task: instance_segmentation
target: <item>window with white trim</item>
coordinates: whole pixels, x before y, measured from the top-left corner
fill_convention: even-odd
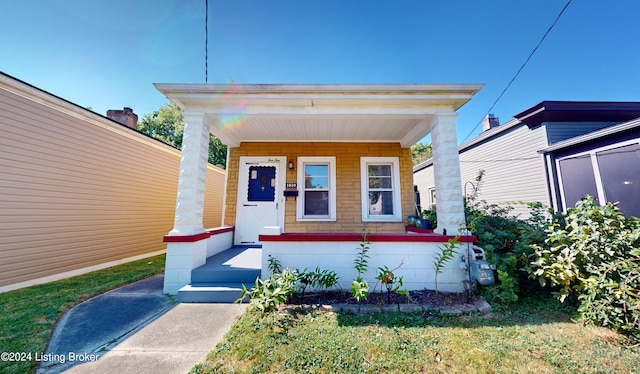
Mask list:
[[[298,221],[336,221],[336,176],[335,157],[298,157],[297,166],[298,170],[297,181],[299,191],[299,195],[297,199],[297,211],[296,215]]]
[[[361,157],[362,220],[364,221],[398,222],[402,221],[402,217],[399,168],[399,159],[396,157]]]

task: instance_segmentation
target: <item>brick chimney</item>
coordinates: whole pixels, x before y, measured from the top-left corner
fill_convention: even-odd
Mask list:
[[[493,114],[488,114],[482,121],[483,132],[484,131],[486,131],[500,125],[499,120],[499,118],[494,116]]]
[[[137,129],[138,116],[134,113],[132,109],[124,106],[123,110],[107,110],[107,117],[129,127],[133,129]]]

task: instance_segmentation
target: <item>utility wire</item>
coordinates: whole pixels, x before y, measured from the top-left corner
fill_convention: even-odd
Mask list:
[[[547,36],[559,20],[565,11],[572,1],[573,0],[569,0],[562,9],[554,21],[544,34],[538,43],[521,66],[513,77],[502,91],[498,97],[493,103],[486,113],[482,118],[463,140],[462,143],[466,141],[478,127],[482,122],[483,119],[488,115],[510,87],[515,80],[530,60],[534,54],[543,42]]]
[[[209,1],[205,0],[205,9],[206,7],[205,14],[205,83],[208,83],[208,11],[209,5],[208,7]]]

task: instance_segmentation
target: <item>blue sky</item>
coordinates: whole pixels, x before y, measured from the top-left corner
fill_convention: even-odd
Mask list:
[[[459,111],[458,134],[460,142],[478,135],[482,128],[473,130],[556,18],[568,0],[493,1],[369,0],[209,0],[209,44],[208,83],[349,83],[485,83],[484,89]],[[161,107],[167,101],[151,83],[205,83],[205,0],[5,0],[2,5],[3,20],[0,24],[0,70],[54,94],[105,115],[108,109],[132,108],[141,117]],[[604,1],[592,0],[574,0],[528,64],[492,111],[504,123],[517,113],[545,100],[640,101],[640,29],[637,25],[640,2],[633,0]]]

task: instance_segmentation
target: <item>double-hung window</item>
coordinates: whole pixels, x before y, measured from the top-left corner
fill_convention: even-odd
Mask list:
[[[397,222],[402,221],[402,217],[399,168],[399,161],[397,157],[361,157],[361,164],[362,204],[362,217],[363,221],[374,221]]]
[[[298,176],[297,181],[300,192],[297,201],[297,220],[302,221],[336,221],[336,176],[335,157],[298,157]]]

